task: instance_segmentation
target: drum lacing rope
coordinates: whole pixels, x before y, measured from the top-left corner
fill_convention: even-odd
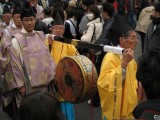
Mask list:
[[[91,91],[90,89],[91,93],[90,91],[91,100],[92,101],[93,96],[92,91],[94,79],[94,73],[93,75],[94,71],[94,50],[91,50],[91,54],[92,68],[92,76],[91,87]],[[90,120],[93,120],[93,103],[91,102],[90,111]]]

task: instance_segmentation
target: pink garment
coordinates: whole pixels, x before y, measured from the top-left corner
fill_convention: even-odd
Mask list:
[[[17,85],[15,81],[14,76],[12,72],[11,63],[10,65],[11,60],[10,62],[10,57],[9,52],[12,38],[15,34],[20,32],[21,30],[22,29],[18,29],[11,26],[8,26],[4,31],[3,38],[1,39],[0,46],[0,55],[1,53],[0,60],[0,67],[1,71],[0,74],[1,78],[0,79],[3,80],[3,88],[4,86],[3,92],[7,92],[13,89],[17,88]]]

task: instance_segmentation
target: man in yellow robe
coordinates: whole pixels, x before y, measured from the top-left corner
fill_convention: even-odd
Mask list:
[[[97,83],[98,89],[100,96],[101,105],[102,111],[102,120],[113,120],[128,119],[132,119],[134,118],[132,114],[133,111],[138,102],[138,99],[136,90],[138,86],[137,85],[136,74],[137,66],[135,61],[133,58],[134,50],[138,41],[137,36],[134,30],[127,24],[126,25],[125,19],[122,15],[117,15],[114,22],[111,27],[110,29],[107,37],[111,44],[118,47],[125,48],[125,49],[122,55],[118,55],[113,53],[107,53],[104,58],[102,62],[100,74]],[[124,25],[122,22],[125,22]]]
[[[51,54],[56,64],[58,64],[58,63],[63,57],[76,55],[78,54],[77,50],[74,45],[68,44],[54,40],[54,38],[55,36],[60,37],[62,37],[63,34],[65,29],[64,27],[64,23],[61,18],[61,16],[57,13],[55,18],[54,21],[53,23],[52,21],[52,32],[53,34],[48,36],[48,41],[50,45],[51,43]],[[61,109],[65,116],[66,116],[67,120],[75,120],[74,109],[73,105],[65,101],[61,96],[59,92],[57,92],[57,96],[59,100],[61,105]]]

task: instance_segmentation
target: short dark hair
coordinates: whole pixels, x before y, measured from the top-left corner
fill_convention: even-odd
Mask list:
[[[46,7],[44,10],[44,14],[48,16],[52,15],[51,14],[52,9],[50,7]]]
[[[103,6],[103,12],[107,12],[110,17],[113,17],[114,13],[114,8],[112,4],[110,3],[104,3]]]
[[[60,104],[59,102],[55,97],[48,93],[37,92],[33,92],[35,93],[32,93],[23,99],[20,105],[18,113],[19,120],[63,120],[63,115],[60,110]]]
[[[67,19],[72,18],[74,15],[75,10],[72,8],[68,8],[65,10],[67,15]]]
[[[95,0],[82,0],[82,4],[87,5],[85,6],[95,5]]]
[[[159,2],[156,4],[155,4],[154,8],[155,6],[155,11],[160,13],[160,2]]]
[[[143,53],[141,57],[139,58],[138,67],[136,75],[138,81],[140,81],[143,87],[146,94],[147,99],[155,99],[160,98],[160,68],[159,70],[160,66],[160,48],[157,48],[153,50],[148,50],[147,52]]]
[[[115,0],[107,0],[107,2],[111,3],[112,4],[113,4]]]
[[[95,17],[94,19],[100,18],[101,20],[100,11],[96,5],[90,5],[88,10],[93,13],[94,13]]]

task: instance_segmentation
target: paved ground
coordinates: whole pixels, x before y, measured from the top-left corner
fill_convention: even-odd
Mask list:
[[[86,102],[83,103],[74,105],[76,106],[75,107],[76,120],[101,120],[101,108],[99,107],[93,107],[91,106]]]
[[[73,105],[75,106],[75,110],[76,120],[101,120],[101,111],[100,107],[91,107],[87,102],[83,102],[85,103],[77,104]],[[3,112],[1,108],[0,109],[0,120],[11,120],[8,116],[8,115]]]

